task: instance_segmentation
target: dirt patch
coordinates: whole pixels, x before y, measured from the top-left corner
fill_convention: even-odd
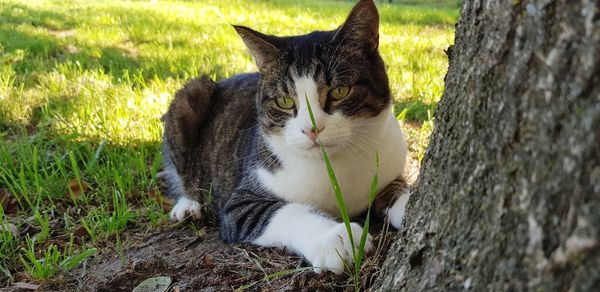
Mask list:
[[[121,250],[108,247],[82,266],[69,274],[58,277],[50,282],[42,283],[38,291],[130,291],[145,279],[157,276],[169,276],[174,281],[168,291],[229,291],[233,290],[270,291],[311,291],[322,290],[353,291],[352,280],[347,274],[338,276],[331,273],[315,274],[301,258],[281,249],[260,247],[249,244],[226,244],[219,240],[216,228],[205,228],[197,230],[190,225],[173,228],[164,227],[145,231],[129,232],[124,241],[127,247]],[[373,282],[385,257],[387,250],[396,232],[380,230],[387,227],[379,223],[373,233],[378,251],[366,259],[363,266],[361,287],[368,288]],[[1,291],[29,291],[14,285]]]

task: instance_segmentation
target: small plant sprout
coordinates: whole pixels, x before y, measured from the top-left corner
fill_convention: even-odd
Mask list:
[[[43,253],[39,253],[44,257],[38,259],[36,249],[35,239],[27,238],[26,239],[27,248],[22,248],[22,255],[20,255],[19,260],[29,274],[36,279],[46,279],[51,277],[60,271],[68,271],[76,267],[96,252],[96,248],[90,248],[80,252],[74,250],[73,240],[73,236],[71,235],[69,243],[61,253],[57,246],[53,244],[49,245]]]
[[[121,231],[125,229],[128,223],[139,216],[138,212],[130,210],[127,204],[125,197],[121,195],[117,190],[113,194],[113,212],[107,212],[102,209],[95,209],[90,212],[87,217],[82,219],[82,225],[91,237],[93,242],[97,242],[101,240],[104,240],[113,235],[118,235]]]
[[[307,96],[305,96],[312,126],[316,131],[318,143],[322,151],[323,157],[331,184],[333,188],[339,210],[347,231],[352,249],[352,254],[354,261],[354,265],[353,269],[350,269],[356,291],[359,291],[361,264],[365,254],[365,247],[370,225],[370,215],[371,207],[375,197],[378,180],[379,156],[377,152],[375,155],[376,171],[373,178],[368,199],[368,208],[366,217],[358,248],[355,246],[351,227],[350,226],[350,220],[342,193],[337,179],[325,148],[321,144],[315,120],[311,106]]]
[[[4,210],[1,203],[0,205],[0,273],[8,277],[12,276],[11,275],[8,268],[16,261],[16,251],[18,248],[18,240],[13,233],[13,227],[6,219],[4,215]]]

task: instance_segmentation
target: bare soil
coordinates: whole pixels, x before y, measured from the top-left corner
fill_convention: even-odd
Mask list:
[[[164,227],[142,231],[128,231],[122,244],[128,246],[120,250],[114,245],[101,251],[91,260],[69,274],[64,274],[48,282],[40,283],[37,291],[130,291],[147,278],[159,276],[170,276],[173,284],[167,291],[230,291],[234,290],[269,291],[353,291],[354,287],[350,276],[330,273],[315,274],[302,259],[283,249],[258,247],[250,244],[225,244],[218,237],[217,228],[205,227],[201,228],[191,223],[176,227]],[[363,289],[369,287],[377,275],[389,246],[396,232],[382,232],[383,224],[379,223],[374,234],[377,251],[365,259],[362,272],[360,285]],[[18,285],[13,285],[0,291],[26,291],[31,290]]]

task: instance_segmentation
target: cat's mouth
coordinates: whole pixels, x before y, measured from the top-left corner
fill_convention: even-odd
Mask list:
[[[318,151],[321,147],[322,146],[327,150],[329,148],[333,148],[337,145],[334,143],[322,143],[314,142],[309,148],[309,150],[318,149]]]
[[[310,146],[302,151],[307,156],[319,159],[322,159],[322,152],[321,147],[322,146],[317,143],[315,143]],[[326,151],[328,155],[330,155],[335,152],[331,146],[327,146],[323,145],[324,150]]]

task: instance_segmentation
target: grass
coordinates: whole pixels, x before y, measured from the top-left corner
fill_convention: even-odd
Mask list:
[[[0,2],[0,281],[4,284],[14,274],[25,271],[35,278],[53,277],[65,270],[59,267],[62,261],[95,248],[113,249],[112,239],[121,240],[120,234],[126,231],[166,224],[169,204],[161,199],[156,177],[161,163],[159,146],[162,129],[159,119],[166,109],[175,92],[186,80],[199,74],[207,74],[214,79],[222,79],[237,73],[256,70],[252,60],[230,24],[247,25],[269,34],[289,35],[334,28],[341,24],[352,5],[351,1],[274,0],[270,1],[205,1],[201,3],[145,1],[8,1]],[[394,112],[408,124],[418,126],[406,128],[412,152],[421,159],[433,123],[432,116],[442,91],[447,62],[444,51],[453,40],[453,26],[458,14],[457,1],[411,0],[395,0],[393,4],[378,3],[381,16],[380,50],[387,67],[393,94],[396,101]],[[51,265],[34,269],[39,261]],[[53,268],[54,273],[41,272]]]
[[[118,235],[120,231],[124,230],[128,226],[126,225],[139,217],[138,212],[130,210],[127,204],[125,196],[116,191],[113,194],[112,206],[112,212],[107,211],[101,206],[100,208],[91,210],[87,216],[82,219],[81,223],[91,238],[93,242],[97,242],[101,240],[105,240],[114,235]]]
[[[374,153],[375,155],[376,171],[373,178],[368,199],[368,207],[363,229],[358,247],[355,245],[354,238],[350,224],[352,219],[349,217],[344,198],[338,181],[328,155],[324,147],[321,143],[311,105],[307,97],[305,97],[312,126],[316,133],[319,146],[320,146],[330,182],[332,186],[340,214],[346,229],[352,250],[352,254],[354,262],[353,269],[349,269],[354,283],[355,291],[358,291],[360,287],[360,272],[362,260],[365,254],[365,248],[366,240],[369,234],[371,208],[375,197],[379,177],[378,173],[379,169],[379,158],[378,153]]]
[[[51,277],[60,271],[68,271],[76,267],[87,258],[96,252],[96,248],[90,248],[80,252],[74,250],[73,237],[72,235],[68,246],[61,253],[56,245],[50,244],[46,250],[42,253],[42,258],[37,257],[38,250],[35,246],[36,239],[26,238],[27,248],[22,248],[22,252],[19,259],[25,269],[33,279],[46,279]]]

